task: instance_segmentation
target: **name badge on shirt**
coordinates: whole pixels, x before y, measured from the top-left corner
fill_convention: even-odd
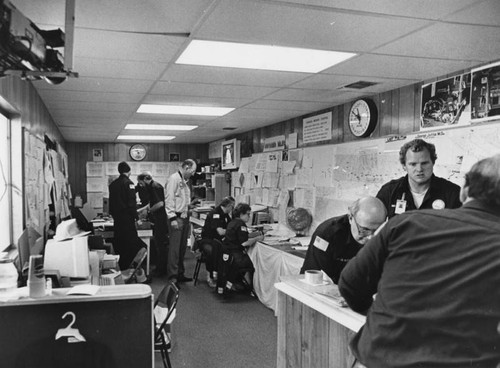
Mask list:
[[[395,206],[395,214],[401,214],[405,212],[406,211],[406,207],[407,203],[406,200],[400,199],[398,199]]]
[[[214,214],[213,217],[213,219],[219,219],[220,217],[220,215],[218,214]]]
[[[248,231],[247,227],[243,226],[241,226],[241,231],[248,232]]]
[[[134,184],[129,184],[129,189],[135,190],[135,188]]]
[[[325,240],[320,237],[316,236],[313,244],[315,247],[325,252],[328,247],[329,243]]]

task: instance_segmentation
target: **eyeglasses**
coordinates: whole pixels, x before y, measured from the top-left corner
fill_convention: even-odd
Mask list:
[[[377,229],[371,229],[366,227],[360,226],[356,220],[355,216],[351,213],[350,216],[356,226],[358,233],[361,238],[365,238],[370,236],[373,235],[376,230]]]

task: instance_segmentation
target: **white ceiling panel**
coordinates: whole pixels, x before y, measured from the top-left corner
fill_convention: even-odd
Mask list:
[[[299,47],[341,51],[365,52],[402,36],[417,29],[429,24],[429,22],[415,19],[358,15],[354,15],[344,12],[324,11],[300,7],[281,6],[275,3],[266,3],[243,0],[222,0],[208,19],[195,34],[195,38],[213,39],[217,40]],[[377,32],[367,32],[368,29],[377,29]]]
[[[468,68],[478,64],[470,61],[437,59],[409,57],[369,54],[365,54],[358,57],[347,64],[337,65],[321,73],[346,74],[357,76],[368,76],[386,78],[392,78],[412,80],[425,80],[430,74],[435,75],[443,75]],[[306,84],[310,80],[315,80],[318,76],[316,75],[303,82]]]
[[[120,78],[135,79],[156,80],[163,72],[168,64],[162,63],[142,61],[131,61],[107,59],[98,59],[92,58],[80,57],[75,60],[74,66],[74,70],[78,71],[80,77],[87,77]]]
[[[38,89],[40,95],[46,104],[50,104],[51,102],[64,101],[81,101],[94,102],[105,101],[109,103],[122,103],[137,104],[143,96],[143,94],[113,92],[105,93],[107,92],[87,91],[74,91],[62,90],[42,89]]]
[[[473,25],[438,23],[437,24],[402,38],[396,41],[377,49],[375,52],[385,54],[411,56],[417,57],[421,56],[451,60],[489,61],[497,59],[500,55],[500,27],[484,27]]]
[[[235,68],[209,67],[202,66],[182,65],[174,64],[168,70],[161,79],[165,81],[180,82],[215,84],[226,84],[254,86],[277,87],[290,84],[312,75],[308,73],[302,73],[282,72],[262,70],[255,70]]]
[[[246,104],[253,99],[245,98],[220,97],[210,96],[196,96],[188,95],[190,96],[182,95],[152,94],[148,94],[141,103],[154,104],[168,104],[191,105],[204,106],[227,107],[240,107]]]
[[[500,18],[500,1],[496,0],[489,0],[485,1],[477,1],[473,7],[468,7],[449,16],[444,18],[445,21],[467,23],[472,24],[476,24],[489,25],[498,27],[500,24],[499,16]]]
[[[331,8],[339,10],[349,10],[358,12],[409,17],[432,19],[439,19],[444,16],[470,5],[478,2],[478,0],[440,0],[438,1],[428,0],[337,0],[333,1],[329,0],[277,0],[281,2],[297,4],[306,4],[314,6],[318,6]]]
[[[213,84],[191,83],[165,82],[161,81],[154,86],[150,93],[155,94],[190,96],[223,97],[229,98],[236,96],[243,98],[253,99],[262,97],[276,91],[276,88],[238,85],[221,85]]]
[[[103,31],[87,29],[81,29],[75,28],[74,52],[75,60],[79,57],[85,57],[106,59],[127,60],[151,62],[168,62],[175,55],[179,48],[186,40],[180,37],[174,37],[146,34],[139,34],[110,31]]]
[[[139,32],[189,32],[213,0],[149,0],[145,2],[134,0],[86,0],[84,1],[77,1],[77,15],[76,22],[78,27],[84,27],[101,29],[102,28],[117,30],[123,30]]]
[[[148,91],[152,85],[152,81],[148,80],[121,79],[101,78],[79,77],[81,78],[69,78],[66,81],[59,85],[51,85],[42,81],[35,82],[38,89],[54,90],[84,91],[109,92],[114,92],[121,93],[125,92],[136,93],[144,93]]]
[[[500,0],[253,0],[149,0],[145,2],[134,0],[76,0],[73,71],[80,73],[80,78],[69,78],[60,85],[51,85],[43,81],[32,82],[67,141],[114,142],[127,123],[191,124],[200,126],[196,130],[179,134],[172,143],[205,143],[291,118],[309,114],[366,96],[376,95],[403,86],[430,80],[466,70],[500,59]],[[174,63],[192,39],[237,42],[355,52],[357,56],[316,74],[180,65]],[[64,28],[64,0],[10,0],[41,29]],[[223,117],[210,117],[137,114],[136,110],[141,103],[234,107],[235,111]],[[360,80],[379,82],[374,86],[360,90],[338,88]],[[232,131],[223,131],[228,125],[238,129]]]
[[[122,112],[130,112],[130,105],[126,104],[103,102],[96,102],[74,101],[58,101],[50,104],[52,111],[67,110],[82,110],[99,111]]]

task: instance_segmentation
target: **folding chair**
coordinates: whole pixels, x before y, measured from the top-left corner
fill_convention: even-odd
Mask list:
[[[175,317],[175,312],[177,303],[179,296],[179,290],[173,282],[169,282],[162,290],[154,304],[154,321],[155,335],[154,333],[155,352],[158,351],[161,353],[164,368],[172,368],[169,356],[169,350],[171,347],[171,340],[169,330],[167,327],[169,327]]]
[[[147,255],[147,248],[140,248],[127,270],[122,271],[122,275],[124,283],[128,284],[136,282],[142,282],[146,280],[144,273],[140,274],[140,270],[143,272],[141,267]],[[142,280],[138,278],[141,276],[145,278]]]

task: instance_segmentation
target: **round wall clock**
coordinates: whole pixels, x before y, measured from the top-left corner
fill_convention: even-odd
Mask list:
[[[135,144],[130,147],[129,154],[132,159],[136,161],[140,161],[144,159],[146,156],[146,148],[144,145],[140,144]]]
[[[352,105],[350,109],[349,116],[349,127],[353,135],[357,137],[368,137],[373,131],[376,126],[378,117],[377,112],[377,108],[375,104],[372,100],[366,99],[360,99],[355,101]]]

